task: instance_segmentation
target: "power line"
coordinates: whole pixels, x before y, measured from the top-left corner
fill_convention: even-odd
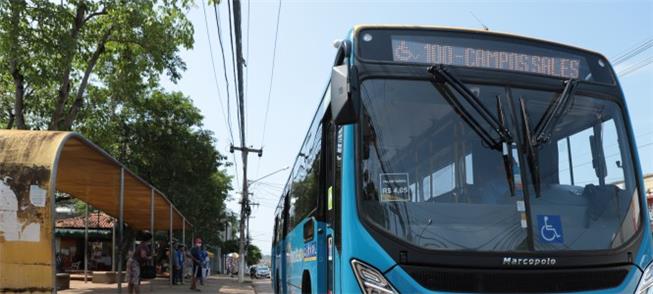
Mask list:
[[[216,25],[218,33],[218,38],[220,46],[221,52],[224,80],[226,85],[227,101],[227,119],[230,130],[230,134],[233,133],[232,129],[230,112],[231,114],[230,99],[230,94],[228,76],[227,77],[226,61],[223,44],[222,37],[222,32],[220,22],[220,18],[216,2],[213,6],[214,9],[214,13],[216,21]],[[231,135],[231,139],[232,143],[234,142],[232,134]]]
[[[274,74],[276,61],[276,53],[278,37],[280,19],[280,15],[282,2],[279,0],[277,12],[276,24],[275,29],[275,35],[273,49],[273,53],[271,70],[266,107],[265,113],[264,117],[263,128],[261,143],[261,147],[265,146],[264,145],[265,136],[267,128],[267,123],[268,117],[271,98],[272,87],[274,78]],[[258,175],[260,168],[260,158],[257,162],[257,169],[256,174]]]
[[[277,44],[279,28],[281,8],[282,4],[281,0],[279,0],[279,3],[277,11],[277,15],[275,32],[275,36],[273,48],[273,53],[271,70],[269,86],[265,115],[264,116],[264,122],[262,138],[261,142],[261,146],[263,146],[265,137],[270,102],[275,69]]]
[[[246,46],[245,69],[245,97],[250,97],[248,96],[249,88],[249,55],[250,49],[249,51],[250,39],[250,22],[251,16],[250,18],[251,12],[251,0],[247,0],[247,29],[246,34],[247,42]],[[247,114],[245,119],[249,119],[248,118],[247,106],[245,109]]]
[[[229,83],[227,74],[225,53],[222,39],[222,34],[220,22],[220,18],[216,3],[214,2],[213,6],[216,23],[218,34],[218,38],[220,46],[221,52],[222,61],[224,78],[226,86],[227,100],[227,124],[229,128],[230,136],[232,144],[234,143],[233,134],[233,130],[231,122],[230,109],[230,96]],[[236,182],[239,186],[240,180],[238,174],[238,166],[235,154],[232,153],[233,164],[234,168],[234,173],[236,180]]]
[[[618,57],[614,58],[612,62],[613,66],[615,66],[622,63],[643,52],[652,47],[653,47],[653,38],[644,41],[640,44],[632,47],[621,54]]]
[[[641,62],[636,63],[625,69],[621,70],[618,74],[621,78],[640,69],[652,63],[653,63],[653,57],[649,57],[649,58],[639,61]]]
[[[218,81],[217,73],[215,65],[214,56],[212,48],[212,44],[210,34],[207,15],[204,1],[202,1],[202,6],[206,31],[210,54],[210,58],[212,66],[214,80],[220,105],[223,118],[226,121],[232,144],[233,142],[233,135],[232,131],[231,124],[227,119],[227,117],[225,113],[224,104],[222,100],[221,92],[220,87]]]

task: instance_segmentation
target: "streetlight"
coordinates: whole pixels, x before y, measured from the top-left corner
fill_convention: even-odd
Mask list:
[[[289,169],[289,166],[287,166],[285,167],[270,173],[255,180],[248,180],[247,182],[248,186],[253,186],[251,185],[263,179],[278,173],[285,170]]]

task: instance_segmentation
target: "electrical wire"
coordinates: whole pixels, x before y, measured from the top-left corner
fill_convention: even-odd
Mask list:
[[[250,97],[248,96],[249,88],[249,57],[250,34],[251,4],[251,0],[248,0],[247,11],[247,26],[246,37],[247,41],[246,48],[246,55],[245,60],[246,58],[245,69],[245,97]],[[248,117],[247,106],[245,106],[246,118],[248,121]]]
[[[206,31],[208,43],[209,45],[210,57],[212,68],[214,80],[219,101],[223,118],[226,122],[226,126],[227,126],[229,130],[229,134],[232,144],[233,142],[233,134],[231,125],[230,121],[228,121],[226,116],[225,111],[223,100],[220,92],[221,92],[218,80],[218,77],[215,64],[210,33],[208,24],[208,20],[206,12],[206,9],[204,1],[202,1],[202,6],[203,12]]]
[[[641,44],[637,45],[634,46],[624,52],[617,57],[612,60],[613,67],[614,66],[618,65],[628,60],[652,47],[653,47],[653,38],[652,38],[642,42]]]
[[[276,54],[278,37],[280,18],[281,8],[282,4],[281,0],[279,0],[277,11],[277,15],[275,29],[275,35],[273,49],[273,53],[271,70],[268,91],[266,106],[264,117],[262,137],[260,146],[263,148],[265,139],[265,135],[267,130],[267,123],[271,98],[272,87],[274,78],[274,73],[276,62]],[[260,158],[257,162],[257,166],[256,173],[258,176],[260,168]]]
[[[271,97],[272,87],[274,78],[276,59],[277,45],[279,28],[281,8],[282,4],[281,0],[280,0],[277,11],[277,15],[275,32],[275,36],[273,48],[273,53],[271,70],[266,107],[264,118],[263,132],[261,142],[261,146],[265,145],[264,144],[268,116],[269,112],[269,108]]]
[[[642,60],[639,62],[632,65],[631,66],[620,71],[618,74],[621,78],[640,69],[652,63],[653,63],[653,57],[649,57],[649,58]]]
[[[226,60],[224,51],[224,47],[222,39],[222,32],[220,22],[220,15],[218,11],[217,5],[218,4],[214,2],[213,6],[216,23],[218,34],[218,38],[221,50],[221,54],[223,63],[223,68],[224,78],[226,86],[227,100],[227,116],[228,126],[230,131],[231,137],[231,143],[233,144],[234,140],[233,140],[231,120],[230,94],[228,78],[226,66]],[[236,180],[236,184],[240,187],[240,180],[238,174],[238,166],[236,158],[234,153],[232,153],[233,164],[234,168],[234,173]]]
[[[220,22],[220,18],[219,13],[217,8],[217,4],[214,3],[213,7],[214,9],[214,13],[215,17],[219,43],[220,45],[222,61],[224,80],[226,85],[227,101],[227,119],[229,128],[231,133],[233,133],[232,128],[231,119],[230,112],[231,114],[230,99],[231,101],[230,95],[229,84],[226,66],[226,60],[225,56],[223,43],[222,38],[222,32]],[[231,143],[234,144],[233,136],[231,134]]]

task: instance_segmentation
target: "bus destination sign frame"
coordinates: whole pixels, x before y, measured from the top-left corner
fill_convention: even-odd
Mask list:
[[[395,36],[391,37],[393,61],[401,63],[438,64],[511,71],[532,73],[577,80],[580,76],[581,59],[534,54],[504,50],[496,50],[474,46],[466,46],[452,45],[432,40],[417,40],[411,36]]]

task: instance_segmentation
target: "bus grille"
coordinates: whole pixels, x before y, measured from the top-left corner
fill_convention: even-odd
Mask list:
[[[577,269],[458,269],[403,265],[402,268],[420,284],[424,287],[436,291],[467,292],[513,292],[520,293],[586,291],[610,288],[619,286],[624,280],[632,266],[626,266],[603,268]]]

